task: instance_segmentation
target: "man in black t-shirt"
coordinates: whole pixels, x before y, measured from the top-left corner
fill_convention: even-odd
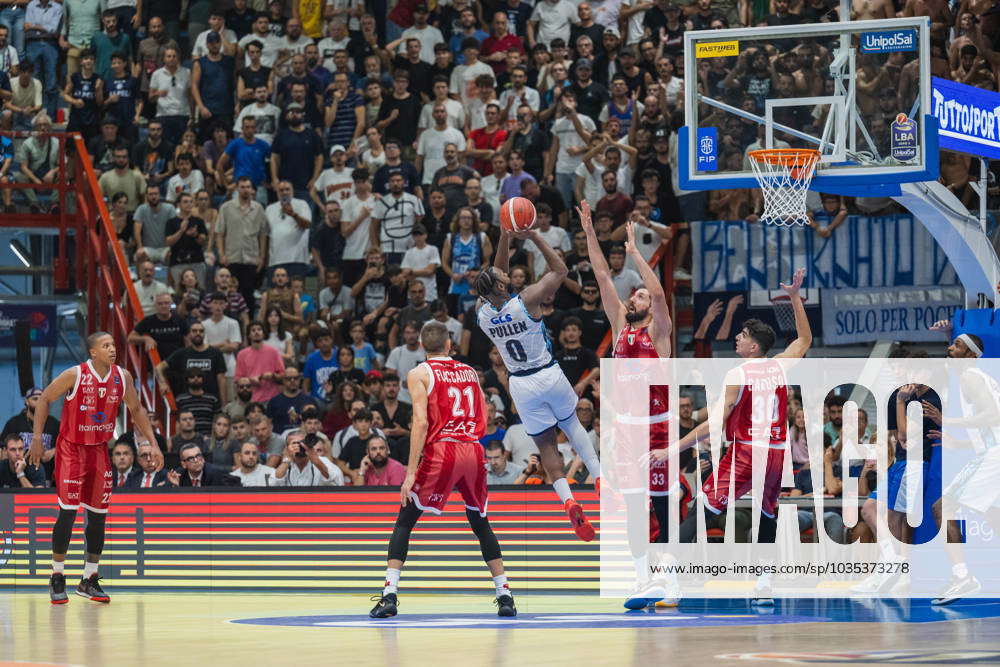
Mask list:
[[[610,323],[599,301],[599,289],[595,280],[583,280],[580,297],[583,303],[581,307],[569,311],[568,315],[579,320],[582,325],[581,341],[583,346],[591,350],[596,350],[609,330]]]
[[[154,297],[154,314],[143,318],[128,335],[128,343],[138,345],[143,344],[146,350],[157,349],[162,360],[166,359],[177,350],[184,346],[184,339],[188,332],[188,325],[183,319],[172,313],[173,299],[168,292],[163,292]]]
[[[358,435],[351,437],[343,446],[336,462],[346,474],[350,470],[356,470],[360,468],[362,459],[367,455],[367,442],[376,435],[372,429],[372,412],[366,408],[358,411],[352,419],[352,424]]]
[[[7,436],[13,434],[19,435],[24,442],[25,447],[30,447],[33,438],[35,409],[42,392],[37,388],[31,388],[24,394],[25,409],[7,421],[0,436],[0,442],[4,442]],[[43,449],[42,462],[47,466],[47,477],[51,477],[55,452],[55,445],[60,426],[60,421],[49,414],[46,419],[42,436],[43,440]]]
[[[195,369],[204,373],[204,388],[205,392],[222,400],[223,405],[228,400],[228,396],[223,396],[221,390],[225,385],[226,362],[223,353],[218,349],[205,343],[205,326],[200,322],[196,322],[190,326],[189,345],[177,350],[159,364],[156,370],[161,381],[168,381],[176,394],[183,388],[184,379],[189,371]]]
[[[577,391],[578,395],[582,393],[582,386],[576,386],[582,381],[584,385],[587,381],[583,377],[598,366],[598,360],[594,351],[581,345],[582,323],[578,318],[567,316],[562,322],[562,330],[560,335],[561,349],[555,356],[566,377]]]

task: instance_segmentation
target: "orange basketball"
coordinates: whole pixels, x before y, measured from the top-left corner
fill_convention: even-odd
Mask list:
[[[500,216],[501,227],[506,231],[525,231],[531,229],[535,223],[536,219],[536,211],[532,202],[524,197],[513,197],[504,202],[501,207]]]

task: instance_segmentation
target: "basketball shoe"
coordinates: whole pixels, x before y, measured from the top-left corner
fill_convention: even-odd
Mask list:
[[[564,507],[574,531],[579,538],[586,542],[593,541],[595,534],[595,530],[585,515],[582,508],[575,499],[570,499],[565,502]]]

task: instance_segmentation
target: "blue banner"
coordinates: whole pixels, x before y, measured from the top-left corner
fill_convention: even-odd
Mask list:
[[[1000,94],[932,76],[932,112],[939,122],[939,148],[966,153],[992,159],[1000,159]]]
[[[697,131],[697,171],[716,171],[718,167],[718,147],[717,128],[713,127],[699,127]]]
[[[0,346],[15,346],[14,328],[17,321],[27,321],[30,326],[30,338],[32,346],[54,347],[57,343],[57,312],[55,304],[27,304],[7,305],[0,305]]]
[[[913,29],[904,29],[900,30],[862,33],[860,39],[860,52],[866,54],[874,54],[917,50],[917,31]]]
[[[826,239],[808,227],[789,228],[735,221],[707,221],[691,223],[694,263],[694,292],[733,292],[751,290],[777,289],[780,282],[789,280],[797,267],[807,267],[806,287],[867,289],[873,287],[924,286],[956,286],[960,283],[945,254],[922,225],[909,214],[879,217],[850,216]],[[819,215],[821,225],[830,221]]]
[[[894,340],[910,342],[943,342],[944,336],[939,332],[930,331],[930,326],[937,321],[950,319],[963,302],[963,291],[960,287],[934,288],[894,288],[827,291],[823,293],[822,315],[824,343],[830,345],[847,344],[880,340]]]

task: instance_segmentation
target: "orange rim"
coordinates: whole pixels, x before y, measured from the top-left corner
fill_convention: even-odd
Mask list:
[[[813,149],[761,149],[748,152],[748,156],[756,162],[789,167],[804,167],[813,164],[819,157],[821,151]]]

